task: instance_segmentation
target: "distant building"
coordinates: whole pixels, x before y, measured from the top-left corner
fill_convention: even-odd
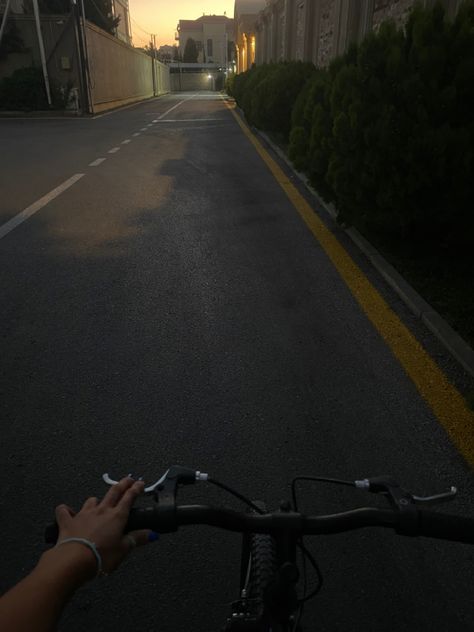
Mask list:
[[[169,45],[161,45],[157,52],[158,60],[168,63],[174,61],[176,47]]]
[[[176,38],[179,43],[179,51],[181,58],[183,58],[187,40],[191,38],[196,42],[198,53],[198,63],[215,63],[224,66],[230,62],[229,55],[229,43],[234,42],[234,20],[226,16],[208,15],[204,15],[196,20],[180,20],[177,28],[178,30]]]
[[[251,68],[256,61],[256,24],[259,12],[264,9],[267,0],[235,0],[235,10],[234,15],[237,73],[244,72]]]
[[[119,17],[120,20],[116,30],[116,34],[117,38],[131,45],[131,30],[129,6],[129,0],[112,0],[113,11],[114,17]]]

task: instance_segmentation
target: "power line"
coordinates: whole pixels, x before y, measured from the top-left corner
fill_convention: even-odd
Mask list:
[[[154,35],[144,29],[130,16],[131,21],[138,29],[144,33],[149,36]]]

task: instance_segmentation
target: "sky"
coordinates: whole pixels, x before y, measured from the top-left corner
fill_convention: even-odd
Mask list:
[[[223,15],[226,10],[228,17],[233,18],[234,12],[234,0],[129,0],[130,12],[134,46],[142,46],[150,42],[149,32],[156,34],[157,47],[166,44],[175,44],[174,38],[177,25],[180,19],[196,19],[204,13],[209,14]]]

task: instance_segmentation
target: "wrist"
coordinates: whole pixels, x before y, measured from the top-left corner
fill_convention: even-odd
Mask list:
[[[97,561],[93,552],[81,543],[74,542],[70,542],[51,549],[42,555],[35,571],[45,577],[45,580],[56,583],[60,586],[65,588],[74,590],[95,577],[97,573]]]

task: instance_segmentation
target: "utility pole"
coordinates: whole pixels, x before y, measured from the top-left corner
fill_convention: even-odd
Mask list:
[[[152,65],[152,70],[153,92],[153,96],[157,96],[156,73],[156,38],[155,34],[151,34],[151,39]]]
[[[88,59],[88,51],[86,29],[86,18],[85,5],[84,0],[80,0],[81,8],[81,18],[80,22],[82,23],[81,33],[83,42],[84,66],[86,77],[87,100],[88,104],[88,112],[92,113],[92,105],[93,101],[92,99],[91,88],[90,73]]]
[[[71,0],[74,22],[76,43],[78,52],[78,66],[81,91],[81,107],[82,113],[90,113],[90,101],[88,75],[86,69],[85,48],[83,34],[81,27],[81,21],[80,12],[77,0]]]
[[[34,13],[40,53],[42,67],[44,80],[47,99],[50,108],[52,104],[49,79],[47,69],[46,59],[44,45],[41,28],[39,12],[38,0],[32,0],[33,7]]]
[[[228,50],[229,46],[228,37],[227,28],[226,26],[225,39],[225,73],[226,77],[228,73]]]
[[[6,3],[5,10],[0,28],[0,45],[2,40],[3,35],[6,25],[8,15],[11,2],[11,0],[7,0]]]

